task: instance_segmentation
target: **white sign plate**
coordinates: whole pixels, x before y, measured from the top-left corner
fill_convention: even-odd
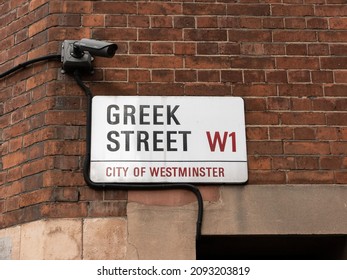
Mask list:
[[[245,183],[248,177],[245,128],[244,105],[243,99],[239,97],[204,97],[182,96],[95,96],[92,101],[91,155],[90,172],[90,179],[96,183]]]

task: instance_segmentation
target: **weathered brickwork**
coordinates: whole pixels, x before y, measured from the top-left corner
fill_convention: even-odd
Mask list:
[[[247,144],[249,159],[249,184],[347,184],[347,8],[345,0],[251,0],[103,1],[0,0],[0,73],[24,61],[49,54],[59,54],[62,41],[68,39],[92,38],[117,42],[119,49],[114,59],[95,58],[95,75],[84,77],[94,94],[117,95],[227,95],[244,97],[246,106]],[[86,100],[83,93],[71,77],[60,73],[61,63],[52,61],[33,65],[0,80],[0,134],[1,148],[0,181],[0,228],[44,218],[59,218],[125,216],[127,193],[123,191],[94,191],[85,185],[82,173],[85,145]]]

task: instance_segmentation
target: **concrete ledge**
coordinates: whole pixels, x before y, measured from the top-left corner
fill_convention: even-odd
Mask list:
[[[221,200],[217,203],[211,203],[206,206],[203,224],[203,234],[307,234],[347,234],[347,186],[343,185],[248,185],[246,186],[233,186],[221,188]]]

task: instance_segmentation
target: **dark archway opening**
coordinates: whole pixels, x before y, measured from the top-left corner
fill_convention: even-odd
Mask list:
[[[330,260],[347,259],[347,235],[237,235],[233,236],[211,235],[204,235],[197,241],[196,252],[196,256],[198,260],[272,260]]]

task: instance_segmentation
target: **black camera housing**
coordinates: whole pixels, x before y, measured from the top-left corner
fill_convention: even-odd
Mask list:
[[[118,48],[117,44],[107,42],[90,39],[83,39],[79,40],[65,40],[62,45],[61,60],[63,64],[63,72],[72,72],[77,69],[84,72],[92,72],[93,68],[92,66],[92,62],[94,59],[92,55],[97,56],[110,58],[114,56]]]

